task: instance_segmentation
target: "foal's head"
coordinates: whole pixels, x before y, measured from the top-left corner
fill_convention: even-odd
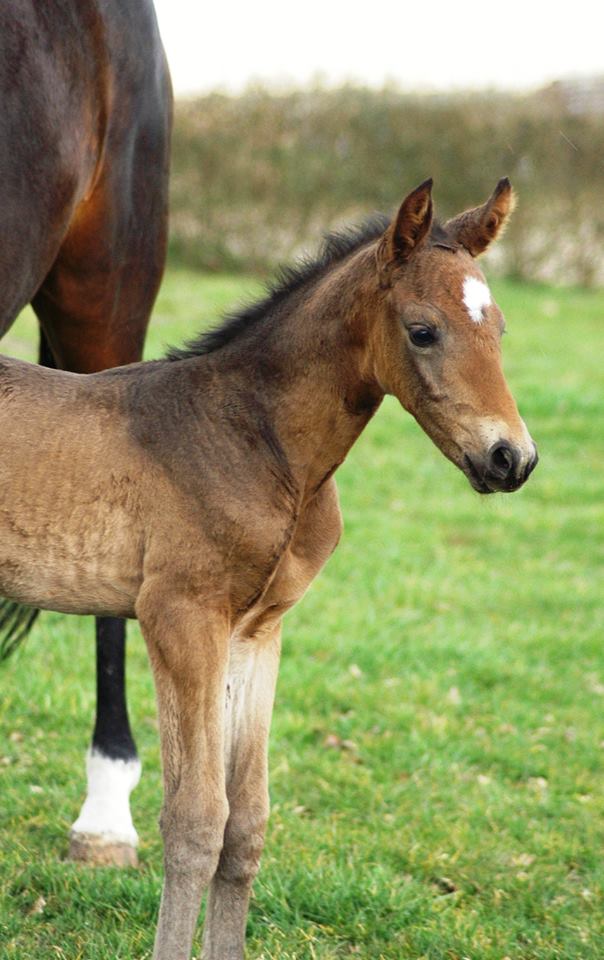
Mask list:
[[[431,181],[426,181],[408,196],[377,246],[377,269],[386,304],[381,323],[374,327],[375,374],[386,392],[396,395],[446,456],[464,472],[475,489],[482,493],[517,490],[537,463],[536,450],[505,381],[501,366],[500,340],[504,327],[503,315],[493,299],[476,259],[501,231],[515,203],[511,186],[504,178],[484,205],[463,213],[441,226],[432,224]]]

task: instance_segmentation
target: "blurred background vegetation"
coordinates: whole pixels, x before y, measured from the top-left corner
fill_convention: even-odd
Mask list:
[[[177,103],[174,134],[170,257],[173,264],[211,270],[264,272],[316,245],[324,231],[357,220],[376,210],[392,212],[408,190],[427,177],[434,176],[438,213],[444,218],[487,198],[500,176],[509,175],[521,200],[505,239],[493,253],[489,269],[514,278],[588,286],[604,285],[604,78],[600,79],[558,82],[532,94],[481,93],[449,95],[411,95],[392,87],[379,90],[348,86],[337,89],[316,88],[282,93],[252,87],[238,97],[215,93]]]

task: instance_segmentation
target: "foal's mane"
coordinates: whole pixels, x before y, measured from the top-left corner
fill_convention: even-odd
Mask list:
[[[166,356],[170,360],[182,360],[213,352],[228,344],[247,328],[265,317],[287,300],[290,296],[320,279],[332,268],[353,253],[380,237],[391,221],[384,214],[376,214],[360,225],[326,235],[317,257],[305,258],[295,265],[281,267],[275,280],[269,284],[264,298],[226,316],[218,326],[185,343],[183,347],[170,349]]]
[[[245,330],[271,313],[292,295],[316,282],[349,256],[379,238],[391,223],[390,218],[384,214],[376,213],[359,225],[349,227],[326,235],[317,256],[313,258],[307,257],[295,264],[281,267],[274,281],[268,285],[265,297],[234,312],[227,314],[217,326],[188,341],[181,347],[171,347],[166,355],[166,359],[173,361],[188,359],[216,351],[235,339]],[[455,249],[444,229],[438,222],[433,222],[429,240],[431,244]]]

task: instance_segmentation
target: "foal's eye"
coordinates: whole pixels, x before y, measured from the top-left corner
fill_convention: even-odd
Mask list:
[[[422,347],[427,347],[433,344],[437,338],[435,331],[431,328],[426,326],[413,326],[408,331],[410,340],[415,346]]]

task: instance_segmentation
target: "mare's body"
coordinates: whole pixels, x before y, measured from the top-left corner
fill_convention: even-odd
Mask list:
[[[335,547],[340,533],[340,515],[333,473],[387,393],[394,394],[480,493],[516,490],[536,464],[536,451],[501,372],[499,344],[503,320],[474,259],[496,235],[513,205],[510,184],[502,181],[488,203],[433,230],[429,181],[410,193],[390,227],[383,224],[331,244],[318,264],[291,276],[265,302],[243,313],[223,329],[162,360],[87,377],[42,370],[9,359],[0,366],[0,442],[11,453],[0,465],[0,592],[22,602],[58,609],[138,617],[146,641],[157,690],[165,795],[161,821],[165,854],[165,879],[154,960],[188,960],[203,888],[211,882],[204,938],[204,960],[241,960],[250,886],[258,868],[268,810],[267,742],[279,656],[281,616],[298,600]]]
[[[151,0],[13,0],[0,8],[0,224],[3,230],[0,263],[0,336],[4,334],[22,308],[31,301],[41,328],[40,362],[83,373],[140,360],[146,327],[164,267],[166,243],[171,97],[170,81]],[[139,767],[129,729],[124,694],[124,625],[111,618],[97,622],[98,665],[98,706],[92,753]],[[102,846],[119,839],[121,848],[104,856],[132,861],[136,836],[128,812],[119,826],[103,821],[102,801],[92,817],[85,817],[75,855],[88,856],[85,834]],[[18,610],[8,608],[3,623],[18,627]],[[47,425],[53,435],[56,423]]]

